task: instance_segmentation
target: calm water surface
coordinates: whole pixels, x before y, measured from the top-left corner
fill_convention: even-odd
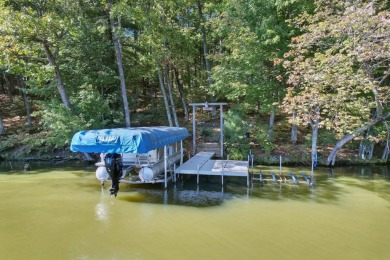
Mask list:
[[[355,168],[315,169],[315,187],[311,188],[301,180],[301,185],[266,183],[262,185],[255,181],[251,188],[246,188],[246,180],[242,178],[227,177],[223,189],[217,177],[202,178],[198,188],[195,179],[184,179],[164,190],[161,185],[141,186],[122,185],[117,198],[110,198],[107,185],[103,189],[95,178],[94,167],[41,168],[37,164],[30,172],[23,172],[22,166],[6,164],[0,165],[0,259],[335,259],[390,259],[390,167]],[[302,170],[309,174],[308,169],[282,168],[286,175],[290,169],[299,177]],[[260,167],[266,173],[272,169]]]

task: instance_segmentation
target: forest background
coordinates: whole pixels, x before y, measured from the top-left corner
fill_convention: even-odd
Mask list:
[[[390,1],[380,0],[315,0],[105,0],[0,0],[0,99],[0,157],[4,159],[42,157],[68,153],[71,138],[75,132],[87,129],[157,125],[184,126],[190,129],[191,119],[188,102],[228,102],[228,108],[225,112],[225,145],[231,158],[244,159],[251,150],[255,155],[255,160],[262,163],[276,163],[281,154],[288,163],[308,164],[317,159],[322,164],[371,162],[386,163],[389,155],[390,39]],[[202,113],[199,121],[210,119],[207,111]],[[206,137],[211,133],[206,129],[201,129],[200,134]]]

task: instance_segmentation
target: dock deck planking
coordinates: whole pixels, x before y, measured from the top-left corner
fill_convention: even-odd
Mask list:
[[[247,177],[247,185],[249,186],[249,161],[223,160],[211,160],[214,154],[215,153],[209,152],[200,152],[179,167],[175,169],[175,174],[188,174],[203,175],[207,175],[222,176],[222,185],[223,183],[223,176],[236,176]]]

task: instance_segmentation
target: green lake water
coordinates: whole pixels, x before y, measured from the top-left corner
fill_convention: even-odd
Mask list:
[[[4,163],[0,167],[0,259],[301,259],[390,259],[390,167],[355,168],[315,169],[314,175],[315,187],[310,187],[301,178],[299,186],[288,183],[276,184],[270,181],[261,185],[257,180],[247,189],[245,178],[226,177],[223,189],[218,177],[200,178],[200,185],[196,186],[196,178],[183,178],[165,190],[160,184],[139,186],[121,184],[117,198],[109,197],[109,183],[103,188],[95,178],[95,167],[45,167],[33,165],[32,171],[24,172],[21,166]],[[301,171],[310,172],[304,168],[282,168],[285,175],[291,170],[299,177]],[[257,167],[255,173],[261,169],[266,173],[273,169],[278,172],[278,167],[273,168]]]

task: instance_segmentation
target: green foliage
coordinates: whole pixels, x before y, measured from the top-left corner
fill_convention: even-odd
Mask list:
[[[237,143],[243,141],[245,133],[249,133],[251,129],[250,125],[248,123],[249,119],[244,113],[244,112],[236,108],[233,108],[227,112],[224,116],[225,121],[224,124],[224,129],[225,141],[229,144]]]
[[[206,138],[210,137],[212,135],[212,131],[211,129],[206,127],[202,127],[200,131],[200,133],[201,137]]]
[[[251,141],[255,143],[260,145],[260,147],[265,153],[265,155],[269,156],[274,148],[275,148],[275,144],[270,140],[269,141],[268,130],[268,126],[260,122],[257,122],[253,130],[252,131],[252,136]]]
[[[221,10],[216,13],[215,17],[209,21],[213,30],[213,35],[221,44],[218,51],[210,56],[215,63],[212,76],[214,83],[208,91],[214,95],[236,102],[248,104],[248,109],[253,111],[257,106],[259,111],[271,112],[272,104],[279,101],[284,92],[283,85],[277,80],[277,76],[282,73],[283,68],[273,65],[273,59],[282,57],[283,53],[288,50],[288,44],[290,39],[296,32],[295,28],[288,25],[285,21],[297,15],[300,10],[308,10],[313,5],[307,3],[311,1],[298,0],[294,1],[265,1],[261,0],[239,1],[226,0]]]
[[[46,140],[47,144],[57,148],[69,145],[72,135],[76,132],[85,129],[101,128],[106,126],[110,111],[108,104],[108,100],[104,100],[98,92],[94,91],[90,85],[81,86],[77,96],[72,97],[72,101],[74,105],[74,112],[70,113],[57,99],[53,99],[49,102],[41,102],[41,110],[34,114],[42,119],[42,126],[48,133]]]
[[[322,146],[330,146],[334,145],[337,141],[336,137],[334,133],[334,131],[329,130],[325,129],[321,131],[320,130],[318,140],[318,144]]]
[[[321,129],[321,131],[319,131],[317,144],[324,147],[333,146],[337,141],[334,131],[326,129]],[[304,140],[305,140],[304,145],[308,147],[309,147],[312,145],[311,141],[312,143],[311,137],[312,139],[312,135],[313,134],[309,133],[305,135]]]
[[[335,130],[340,136],[350,133],[363,124],[371,120],[373,108],[380,114],[388,107],[390,89],[386,82],[378,83],[387,77],[386,72],[389,67],[390,49],[390,28],[388,22],[381,21],[390,15],[388,10],[381,9],[381,4],[372,5],[367,1],[350,2],[346,1],[323,1],[317,1],[318,7],[314,15],[302,14],[295,22],[304,33],[300,36],[293,38],[291,45],[292,50],[284,55],[285,59],[283,64],[289,72],[288,82],[290,86],[283,106],[286,112],[290,113],[294,110],[299,113],[294,123],[305,125],[312,122],[319,110],[321,114],[321,126]],[[377,39],[381,39],[379,44]]]
[[[249,138],[245,138],[245,134],[250,132],[251,128],[248,123],[249,119],[239,107],[235,107],[227,112],[224,116],[225,120],[224,127],[225,142],[225,146],[228,150],[229,158],[234,159],[240,160],[246,157],[249,153],[250,149]]]
[[[236,160],[244,160],[246,159],[245,154],[245,148],[249,148],[246,144],[243,148],[243,146],[230,146],[228,150],[228,153],[229,159]]]
[[[260,121],[252,125],[248,114],[267,114],[274,108],[279,113],[281,101],[285,98],[282,108],[287,115],[297,110],[297,117],[290,121],[305,127],[311,123],[318,112],[321,127],[327,130],[319,131],[319,144],[334,144],[334,131],[338,137],[368,122],[375,113],[379,116],[389,110],[388,104],[390,93],[388,73],[389,63],[389,20],[388,1],[380,0],[371,5],[372,1],[279,0],[165,1],[113,1],[112,16],[115,21],[114,31],[121,41],[129,107],[134,112],[133,123],[139,124],[161,118],[163,109],[156,69],[167,65],[175,102],[179,97],[174,71],[183,86],[183,92],[187,102],[228,101],[233,108],[225,117],[225,139],[231,157],[245,159],[250,149],[249,140],[259,144],[268,155],[275,146],[268,138],[268,127]],[[107,17],[107,1],[80,1],[76,0],[42,1],[22,0],[10,1],[0,0],[0,68],[10,74],[23,76],[26,80],[26,91],[42,128],[39,140],[25,136],[17,142],[26,144],[26,152],[42,146],[66,147],[73,133],[81,129],[123,126],[123,100],[121,96],[112,34]],[[73,109],[70,114],[60,102],[54,66],[58,68]],[[203,45],[203,28],[205,33],[212,70],[212,85],[208,86]],[[44,44],[52,51],[57,66],[49,63]],[[387,132],[382,127],[374,138],[377,142],[385,139]],[[198,14],[198,2],[203,6],[203,17]],[[208,138],[212,133],[205,129],[200,134]],[[283,121],[286,114],[278,114],[278,120]],[[243,137],[246,132],[251,134],[250,139]],[[12,140],[5,144],[10,147]]]

